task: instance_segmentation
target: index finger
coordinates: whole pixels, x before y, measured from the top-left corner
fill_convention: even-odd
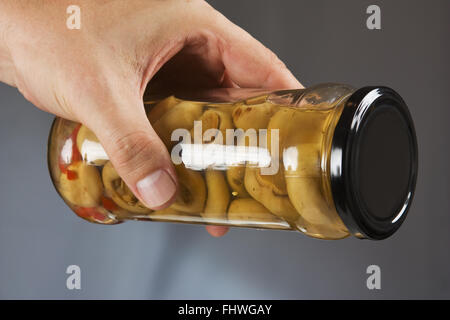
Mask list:
[[[215,31],[221,41],[220,45],[222,50],[222,59],[228,77],[236,84],[240,87],[253,88],[268,88],[289,89],[304,88],[301,84],[292,74],[287,68],[285,64],[270,50],[263,45],[244,30],[233,23],[219,13],[219,19],[216,20]]]

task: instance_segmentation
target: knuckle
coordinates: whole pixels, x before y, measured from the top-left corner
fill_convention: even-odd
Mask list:
[[[283,61],[280,60],[276,54],[269,50],[268,55],[268,59],[270,66],[267,70],[263,80],[263,83],[270,83],[273,77],[281,71],[287,70],[287,68]]]
[[[271,51],[269,51],[269,59],[270,63],[275,70],[282,69],[286,69],[286,66],[284,62],[280,60],[278,56],[274,53]]]
[[[112,140],[112,160],[117,170],[128,176],[133,176],[140,172],[147,165],[153,162],[156,152],[155,150],[156,146],[155,140],[150,137],[149,134],[143,131],[135,131]]]
[[[223,15],[204,0],[183,0],[190,4],[189,5],[191,10],[186,10],[185,13],[188,13],[194,23],[198,23],[198,21],[209,23],[213,25],[224,19]]]

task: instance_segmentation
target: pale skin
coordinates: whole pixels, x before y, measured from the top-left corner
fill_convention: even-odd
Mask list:
[[[1,0],[0,5],[0,81],[15,87],[36,107],[61,117],[82,123],[94,131],[121,177],[140,200],[153,210],[169,206],[175,199],[178,182],[168,151],[149,123],[144,112],[143,95],[148,83],[155,88],[247,87],[252,88],[301,88],[300,84],[275,54],[202,0],[97,0],[58,1],[38,0]],[[66,27],[66,8],[74,3],[81,8],[81,29],[73,30]],[[207,231],[214,236],[223,236],[227,231],[226,227],[208,226]]]

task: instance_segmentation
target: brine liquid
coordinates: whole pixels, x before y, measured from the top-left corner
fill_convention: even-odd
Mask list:
[[[53,181],[58,192],[77,215],[89,221],[104,224],[113,224],[129,219],[193,223],[292,230],[298,230],[314,237],[329,239],[345,238],[349,233],[336,212],[328,185],[327,166],[327,148],[336,115],[336,105],[319,104],[290,107],[275,104],[267,100],[267,95],[260,95],[243,101],[231,103],[206,103],[181,100],[172,96],[162,100],[145,102],[148,119],[166,146],[174,163],[179,182],[178,196],[174,204],[163,210],[154,211],[145,207],[134,195],[118,175],[95,135],[85,126],[59,118],[55,120],[49,140],[49,165]]]

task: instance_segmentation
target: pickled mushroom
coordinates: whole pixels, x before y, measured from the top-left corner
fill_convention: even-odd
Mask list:
[[[232,166],[227,168],[226,174],[226,178],[234,196],[241,198],[249,197],[250,196],[245,188],[244,182],[245,172],[245,166]]]
[[[278,110],[278,106],[271,103],[263,103],[261,104],[250,105],[242,104],[237,104],[232,113],[233,121],[236,127],[244,130],[253,129],[257,130],[262,129],[266,129],[270,119],[274,113]]]
[[[242,222],[244,224],[249,222],[260,223],[281,223],[284,221],[274,215],[268,210],[262,204],[255,200],[250,198],[245,198],[241,199],[236,199],[232,201],[229,207],[228,212],[228,220],[234,223]]]
[[[299,144],[312,143],[321,144],[323,136],[325,130],[324,125],[327,115],[326,113],[316,112],[301,112],[294,108],[284,108],[276,112],[270,120],[267,127],[268,131],[267,144],[269,150],[272,150],[272,129],[278,129],[278,138],[279,155],[282,159],[284,151],[288,148]]]
[[[201,215],[205,218],[210,218],[225,219],[228,206],[230,199],[230,193],[224,175],[221,171],[217,171],[207,170],[205,173],[206,182],[208,194],[206,201],[205,209]]]
[[[293,205],[305,221],[311,224],[318,225],[336,225],[335,229],[339,229],[346,230],[341,220],[334,210],[328,205],[322,190],[322,174],[320,153],[320,145],[316,144],[300,144],[294,147],[292,154],[293,159],[284,162],[290,164],[285,167],[285,177],[288,195]]]
[[[167,112],[173,107],[182,101],[173,96],[170,96],[158,102],[151,108],[147,114],[147,116],[151,124],[155,123],[158,120]]]
[[[177,142],[171,140],[172,133],[177,129],[182,129],[191,130],[194,125],[194,121],[201,117],[203,108],[203,104],[193,102],[183,101],[169,109],[168,111],[161,115],[159,119],[154,122],[153,127],[155,131],[164,143],[169,150]]]
[[[141,214],[147,214],[153,211],[140,202],[136,197],[121,178],[110,161],[103,168],[102,173],[102,177],[105,187],[107,195],[120,207],[131,212]]]
[[[284,174],[281,167],[276,175],[262,175],[259,168],[247,166],[245,170],[245,187],[247,191],[252,197],[263,205],[272,213],[293,225],[295,225],[299,215],[298,213],[291,203],[287,194],[284,177]]]
[[[222,111],[211,109],[207,109],[197,121],[201,121],[202,127],[201,137],[201,141],[206,143],[215,141],[219,130],[223,138],[217,143],[225,144],[226,130],[234,128],[233,123],[231,116],[227,113]],[[195,127],[191,129],[191,136],[194,140]],[[212,128],[214,131],[207,131]],[[206,137],[205,141],[202,139]]]
[[[78,161],[69,165],[66,173],[61,173],[59,181],[59,190],[64,199],[75,205],[82,207],[94,207],[99,204],[103,190],[102,183],[98,169],[81,161]]]
[[[179,188],[176,200],[171,206],[171,208],[180,211],[188,213],[196,214],[200,214],[203,210],[205,205],[206,195],[206,188],[204,179],[199,172],[187,169],[182,165],[175,166],[177,174],[179,184]]]

